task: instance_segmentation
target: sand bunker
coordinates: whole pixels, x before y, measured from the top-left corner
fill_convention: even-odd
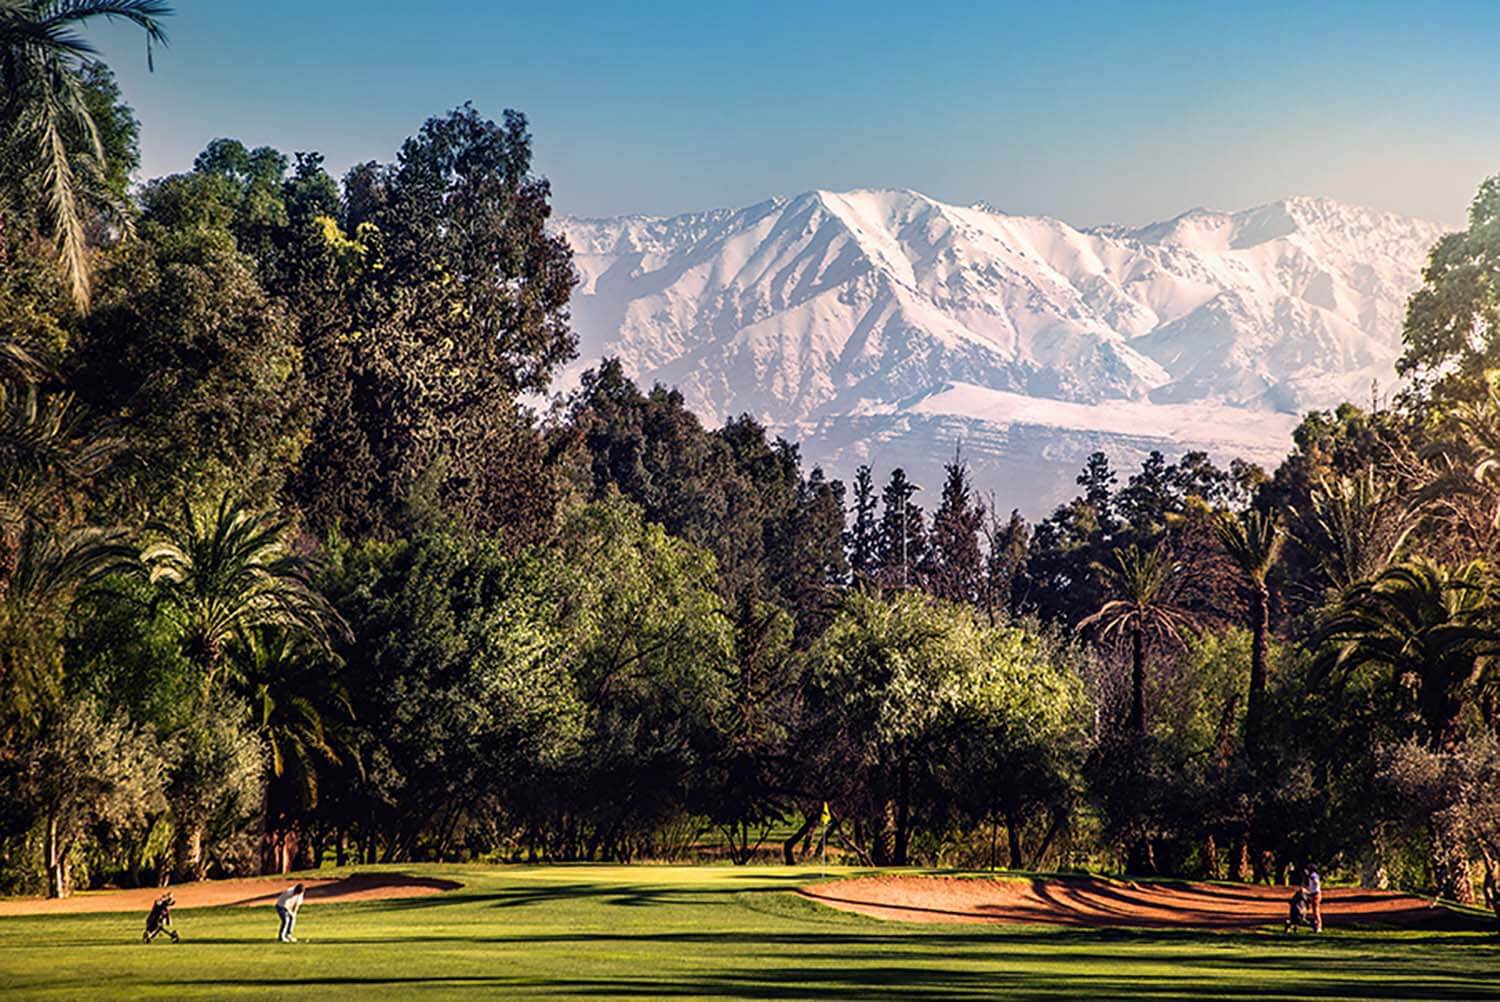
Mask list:
[[[1040,879],[881,876],[819,883],[802,888],[801,894],[832,907],[880,918],[913,922],[1042,924],[1063,926],[1242,929],[1283,923],[1291,888],[1175,882],[1136,883],[1087,877]],[[1493,925],[1482,918],[1434,905],[1427,899],[1396,893],[1355,889],[1329,889],[1322,895],[1325,926],[1377,925],[1429,929],[1488,929]]]
[[[306,889],[306,904],[402,898],[436,894],[463,886],[456,881],[419,877],[396,873],[363,873],[339,878],[301,879]],[[152,887],[79,893],[62,900],[27,898],[0,899],[0,915],[27,915],[99,912],[146,912],[165,889]],[[268,906],[281,891],[295,882],[297,878],[277,877],[194,882],[170,886],[178,909],[218,906]]]

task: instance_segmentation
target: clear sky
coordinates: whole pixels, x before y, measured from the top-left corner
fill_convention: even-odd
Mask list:
[[[663,213],[739,205],[814,188],[909,187],[955,203],[985,200],[1007,211],[1050,214],[1080,225],[1161,219],[1191,207],[1242,208],[1292,194],[1315,193],[1457,224],[1482,177],[1500,172],[1500,0],[1225,2],[780,2],[509,3],[462,0],[394,3],[377,0],[177,0],[168,46],[148,75],[140,35],[118,26],[93,31],[143,124],[144,176],[184,170],[208,139],[226,135],[291,151],[320,149],[336,172],[365,159],[387,160],[424,119],[469,99],[492,117],[513,106],[532,120],[538,169],[552,180],[557,208],[574,214]]]

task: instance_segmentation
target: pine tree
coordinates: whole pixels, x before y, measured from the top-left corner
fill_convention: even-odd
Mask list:
[[[997,621],[1000,611],[1013,609],[1016,602],[1016,584],[1024,570],[1030,542],[1030,527],[1018,510],[1013,509],[1008,520],[1002,523],[992,502],[985,522],[986,548],[983,579],[981,585],[981,607],[985,609],[993,626]]]
[[[1093,509],[1096,523],[1106,533],[1111,533],[1116,526],[1115,508],[1113,488],[1118,479],[1110,467],[1108,459],[1102,451],[1096,451],[1089,456],[1084,469],[1076,479],[1076,483],[1083,488],[1083,500]]]
[[[883,507],[879,533],[880,580],[885,587],[903,588],[918,582],[922,575],[928,553],[928,540],[922,508],[911,503],[911,497],[921,488],[907,479],[903,469],[896,468],[882,494]]]
[[[984,507],[974,501],[967,466],[957,449],[952,461],[945,465],[946,476],[940,504],[933,521],[930,587],[934,594],[949,601],[973,603],[979,599],[982,563],[979,533],[984,517]]]
[[[879,528],[876,521],[876,510],[877,504],[874,493],[872,472],[868,465],[862,465],[857,469],[854,481],[854,492],[853,523],[848,533],[849,565],[856,583],[872,579],[879,566]]]

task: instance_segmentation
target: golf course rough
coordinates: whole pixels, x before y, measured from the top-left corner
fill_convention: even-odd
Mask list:
[[[271,906],[187,908],[174,914],[183,943],[140,943],[144,912],[0,916],[0,996],[9,999],[149,999],[296,998],[301,999],[510,997],[520,999],[789,998],[796,999],[1137,998],[1500,999],[1500,940],[1486,932],[1337,927],[1320,936],[1283,936],[1279,926],[1223,931],[893,922],[834,910],[798,892],[821,881],[817,868],[564,865],[560,866],[399,866],[387,871],[463,885],[420,897],[329,903],[310,899],[297,927],[302,943],[279,945]],[[830,870],[828,877],[876,876],[867,871]],[[330,870],[293,877],[341,876]]]

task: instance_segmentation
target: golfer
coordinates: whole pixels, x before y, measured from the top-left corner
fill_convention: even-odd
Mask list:
[[[1321,909],[1321,885],[1320,878],[1315,865],[1309,862],[1306,871],[1304,885],[1310,903],[1314,931],[1320,933],[1323,927]]]
[[[279,941],[284,943],[297,942],[292,935],[298,912],[304,898],[304,887],[302,883],[298,883],[280,894],[276,901],[276,908],[280,921]]]

